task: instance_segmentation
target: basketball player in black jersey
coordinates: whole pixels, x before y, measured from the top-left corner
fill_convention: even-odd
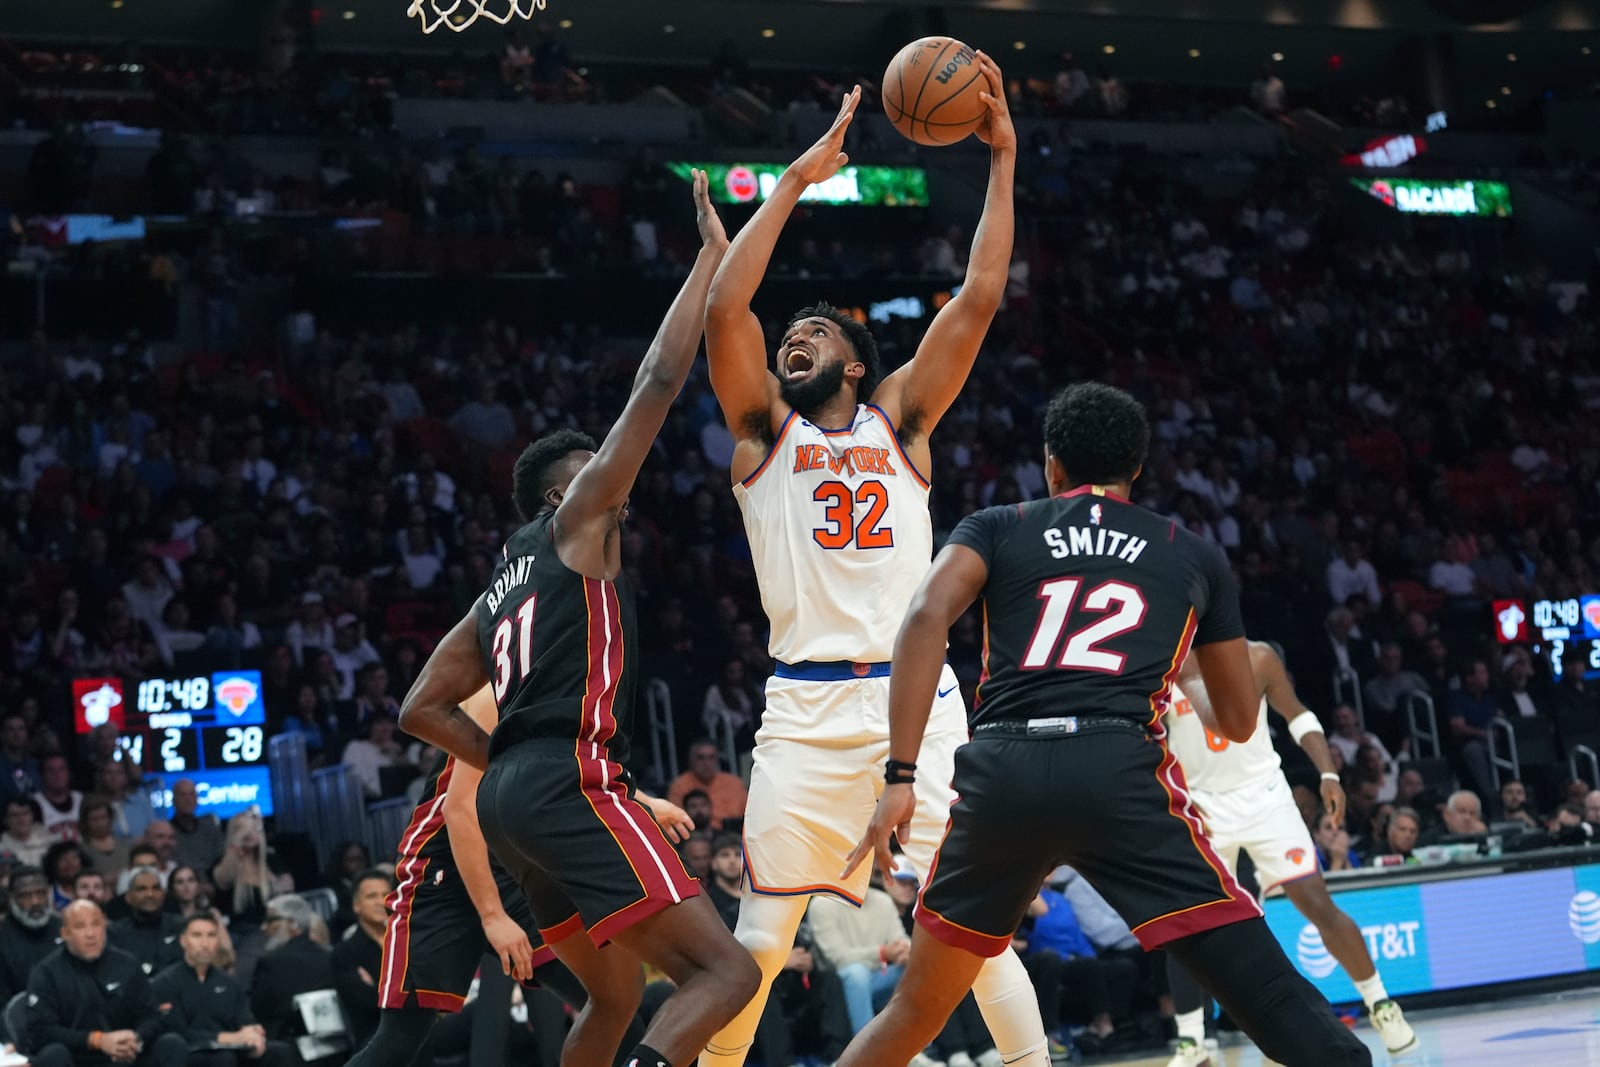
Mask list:
[[[760,972],[721,921],[636,793],[626,767],[638,644],[632,592],[622,575],[620,526],[634,481],[695,358],[709,284],[728,242],[707,195],[706,177],[695,172],[695,196],[703,247],[640,367],[628,403],[601,445],[569,430],[551,434],[528,447],[514,469],[513,499],[526,524],[511,536],[487,592],[435,649],[403,704],[402,726],[483,773],[477,806],[486,843],[525,891],[546,943],[577,974],[591,997],[567,1040],[562,1067],[607,1067],[643,989],[640,958],[662,969],[677,987],[626,1061],[632,1067],[683,1067],[756,990]],[[485,684],[491,684],[500,721],[491,738],[458,706]]]
[[[480,962],[491,952],[507,976],[552,992],[574,1010],[582,1010],[588,999],[580,982],[542,941],[521,887],[489,854],[477,821],[476,794],[481,772],[450,757],[441,757],[400,840],[378,981],[380,1024],[372,1039],[349,1061],[351,1067],[404,1067],[417,1061],[441,1012],[460,1012]],[[675,842],[687,837],[694,825],[682,811],[664,801],[644,797]],[[497,714],[487,686],[462,706],[480,726],[492,729]],[[504,1020],[486,1020],[483,1031],[474,1026],[474,1044],[497,1025],[504,1030]],[[643,1028],[636,1020],[629,1030],[633,1043],[642,1038]]]
[[[1149,431],[1143,409],[1130,395],[1108,386],[1080,383],[1056,396],[1045,417],[1048,499],[980,511],[959,523],[913,600],[893,651],[887,784],[866,835],[849,858],[852,869],[872,853],[888,872],[890,835],[904,833],[914,810],[915,764],[952,624],[981,594],[985,621],[985,671],[970,717],[974,739],[957,753],[954,785],[959,797],[921,900],[908,968],[887,1008],[850,1044],[838,1067],[874,1067],[907,1061],[934,1037],[986,959],[1005,950],[1042,881],[1058,863],[1071,863],[1115,907],[1147,950],[1163,946],[1210,990],[1269,1057],[1287,1067],[1370,1064],[1370,1052],[1335,1018],[1316,990],[1293,970],[1252,900],[1213,852],[1190,803],[1180,768],[1163,743],[1159,724],[1170,686],[1190,647],[1213,702],[1205,725],[1233,741],[1246,740],[1258,722],[1258,698],[1229,565],[1219,549],[1127,499],[1147,453]]]

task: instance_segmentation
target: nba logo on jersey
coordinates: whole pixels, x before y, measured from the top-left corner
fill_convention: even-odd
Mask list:
[[[1090,518],[1093,525],[1102,525],[1103,509],[1101,504],[1095,502],[1090,509]]]

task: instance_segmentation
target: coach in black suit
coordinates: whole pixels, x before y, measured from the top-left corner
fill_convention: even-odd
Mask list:
[[[186,1067],[245,1067],[251,1063],[267,1067],[292,1067],[298,1061],[289,1045],[267,1040],[264,1029],[255,1022],[245,992],[236,978],[214,967],[220,928],[214,917],[201,911],[183,923],[180,938],[183,958],[158,974],[151,984],[157,1000],[166,1008],[168,1029],[186,1039],[189,1049]]]
[[[299,1032],[299,1022],[293,999],[299,994],[336,987],[329,950],[311,940],[309,934],[313,920],[312,910],[302,897],[293,893],[276,896],[267,905],[264,929],[268,935],[267,950],[258,963],[253,977],[250,1002],[254,1015],[270,1040],[292,1040]]]

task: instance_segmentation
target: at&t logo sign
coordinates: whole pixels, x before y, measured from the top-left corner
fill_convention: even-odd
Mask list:
[[[1585,945],[1600,944],[1600,896],[1591,891],[1581,891],[1573,897],[1569,906],[1568,917],[1569,926],[1574,936]]]
[[[1297,957],[1303,971],[1311,977],[1319,979],[1329,977],[1339,964],[1327,949],[1319,932],[1314,925],[1307,924],[1302,929],[1297,940]]]

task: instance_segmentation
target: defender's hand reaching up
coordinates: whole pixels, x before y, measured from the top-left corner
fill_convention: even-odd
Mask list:
[[[844,97],[838,114],[826,133],[810,148],[790,165],[789,171],[809,184],[821,183],[831,177],[848,162],[848,156],[842,149],[844,138],[861,97],[861,89],[858,84]]]
[[[706,171],[692,168],[693,192],[698,230],[704,247],[725,249],[729,242],[722,223],[709,197],[709,178]]]

